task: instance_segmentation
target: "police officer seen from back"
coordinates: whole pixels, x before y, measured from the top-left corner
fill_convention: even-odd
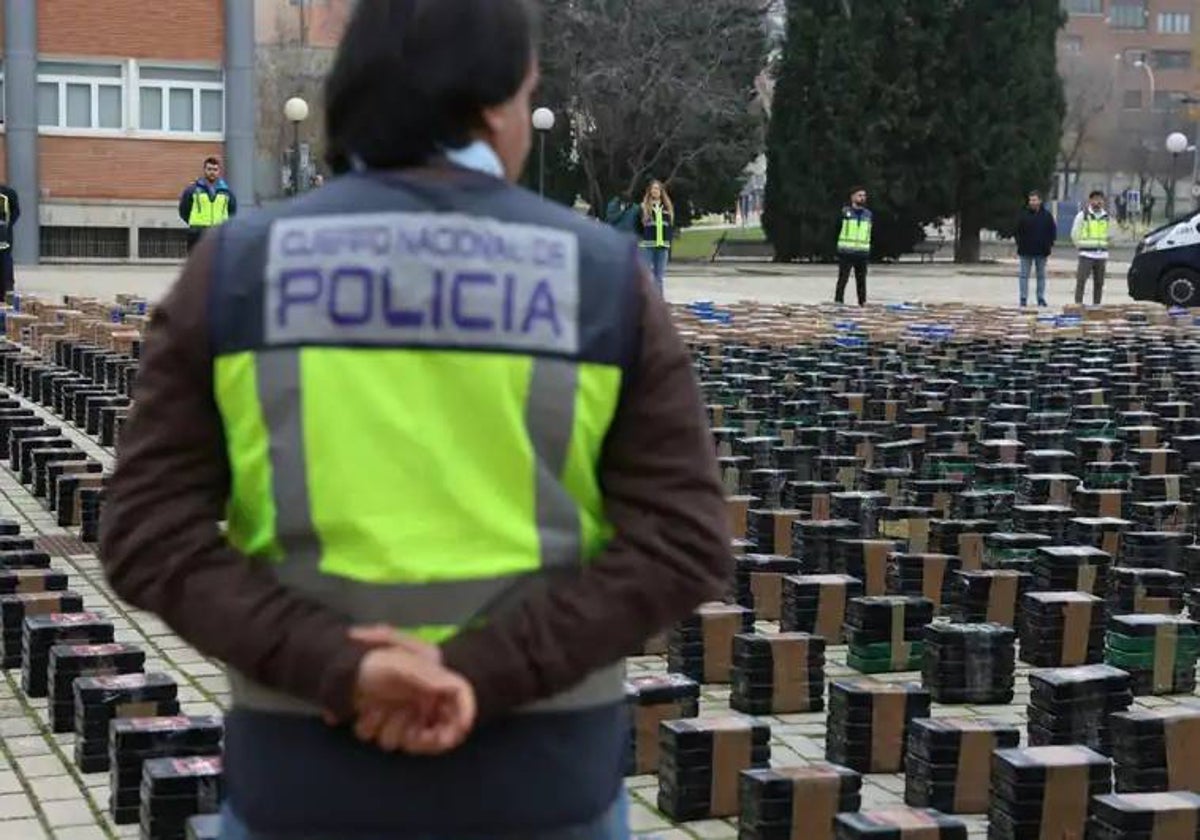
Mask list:
[[[233,706],[226,718],[224,840],[364,840],[497,838],[606,840],[629,837],[622,775],[628,745],[622,659],[726,588],[732,562],[715,454],[690,360],[631,238],[515,186],[531,145],[531,97],[538,83],[533,12],[524,0],[371,0],[357,5],[327,84],[327,146],[334,177],[319,191],[241,217],[201,240],[180,279],[154,313],[102,523],[102,560],[114,590],[229,667]]]
[[[210,157],[204,161],[203,175],[185,189],[180,197],[179,210],[180,217],[188,226],[187,246],[189,254],[205,231],[224,223],[237,214],[237,200],[226,181],[221,176],[221,164],[218,158]]]
[[[834,302],[844,303],[844,293],[852,270],[855,276],[857,298],[859,306],[865,305],[867,296],[867,276],[872,237],[873,217],[871,212],[866,206],[867,194],[864,188],[856,187],[851,191],[849,205],[842,207],[837,247],[839,270]]]

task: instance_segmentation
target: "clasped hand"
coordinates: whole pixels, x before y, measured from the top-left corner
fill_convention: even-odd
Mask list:
[[[473,688],[462,676],[442,666],[440,648],[403,635],[386,626],[352,627],[349,638],[370,648],[360,663],[354,697],[354,732],[359,739],[387,751],[423,755],[436,755],[454,749],[465,740],[475,722],[476,706]],[[342,723],[333,714],[326,714],[326,721],[332,725]]]

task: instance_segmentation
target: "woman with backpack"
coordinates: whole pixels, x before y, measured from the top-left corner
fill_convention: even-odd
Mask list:
[[[663,291],[664,278],[674,234],[674,208],[668,193],[661,182],[655,180],[650,183],[644,196],[641,207],[641,248],[659,291]]]

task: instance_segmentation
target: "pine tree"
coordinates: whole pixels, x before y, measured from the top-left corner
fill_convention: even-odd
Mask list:
[[[1056,163],[1065,108],[1062,82],[1056,70],[1056,36],[1065,19],[1058,0],[962,0],[954,35],[945,53],[947,83],[945,94],[952,106],[954,131],[953,178],[954,206],[959,218],[959,238],[956,259],[962,262],[977,262],[980,254],[980,230],[984,227],[1010,233],[1019,208],[1028,190],[1045,188],[1051,180]]]

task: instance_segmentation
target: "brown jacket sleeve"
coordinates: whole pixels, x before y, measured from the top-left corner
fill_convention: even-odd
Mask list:
[[[218,526],[224,519],[230,479],[222,425],[214,400],[207,308],[215,236],[202,240],[174,288],[154,311],[136,381],[136,399],[121,438],[116,470],[108,487],[101,531],[101,561],[115,591],[132,605],[158,614],[170,628],[205,654],[217,657],[258,682],[347,715],[362,651],[346,637],[347,620],[283,587],[272,575],[230,547]]]
[[[640,282],[642,307],[640,359],[620,402],[601,463],[601,483],[615,536],[605,552],[576,577],[554,584],[489,624],[461,634],[442,645],[445,662],[468,678],[476,689],[481,720],[569,688],[593,670],[637,652],[644,640],[690,614],[699,604],[722,596],[732,573],[732,552],[713,442],[689,356],[671,322],[668,309],[643,270]]]

